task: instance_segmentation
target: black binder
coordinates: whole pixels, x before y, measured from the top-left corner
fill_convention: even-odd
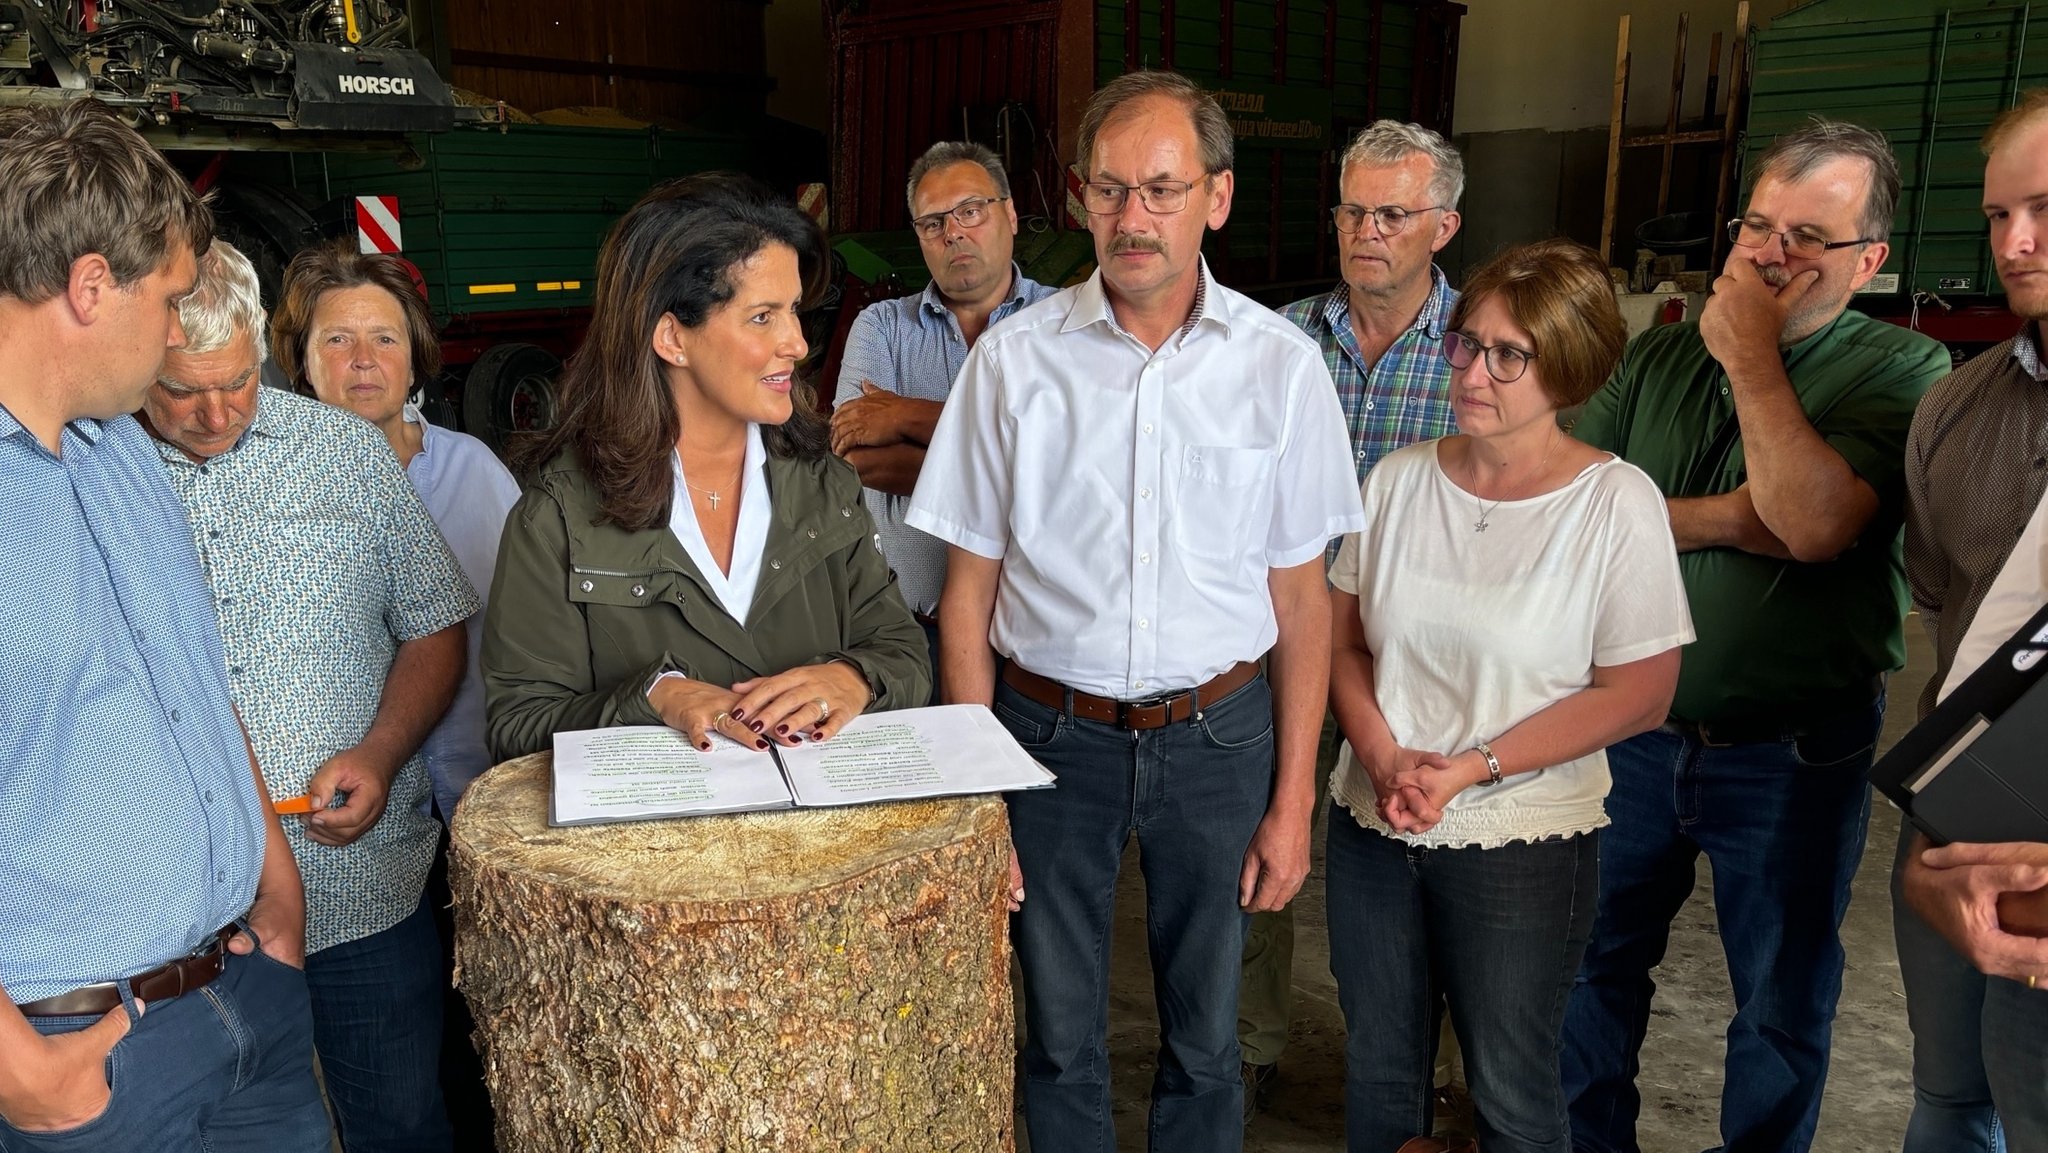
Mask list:
[[[1936,842],[2048,842],[2048,606],[2043,607],[1870,769],[1871,782],[1906,813],[1916,826]]]

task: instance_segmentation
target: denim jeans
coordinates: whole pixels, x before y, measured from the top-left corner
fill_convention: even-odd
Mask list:
[[[1422,848],[1361,827],[1347,809],[1332,806],[1326,856],[1331,964],[1346,1025],[1345,1118],[1349,1153],[1389,1153],[1410,1138],[1431,1133],[1438,1014],[1445,1000],[1464,1047],[1468,1081],[1477,1114],[1480,1147],[1490,1153],[1569,1153],[1571,1146],[1558,1062],[1563,1013],[1590,932],[1598,886],[1598,834],[1488,848]]]
[[[2048,990],[2029,990],[2018,982],[1983,976],[1904,903],[1900,890],[1900,874],[1911,838],[1909,826],[1901,839],[1893,877],[1893,915],[1895,935],[1913,1039],[1914,1105],[1902,1148],[1909,1153],[2048,1153]]]
[[[1656,987],[1649,973],[1664,957],[1671,923],[1694,887],[1696,857],[1704,851],[1711,869],[1716,914],[1737,1010],[1728,1027],[1720,1121],[1723,1149],[1748,1152],[1803,1153],[1811,1144],[1822,1096],[1844,958],[1839,932],[1866,837],[1870,798],[1866,778],[1885,705],[1881,695],[1870,706],[1815,722],[1797,739],[1712,747],[1668,729],[1652,730],[1608,749],[1614,783],[1606,804],[1612,823],[1603,836],[1600,903],[1595,928],[1567,1014],[1563,1068],[1575,1142],[1582,1153],[1637,1153],[1635,1125],[1641,1102],[1634,1081]]]
[[[105,1113],[85,1125],[56,1133],[24,1134],[0,1122],[0,1152],[22,1153],[328,1153],[332,1134],[313,1072],[312,1023],[304,975],[258,951],[247,956],[228,955],[223,973],[209,984],[178,997],[149,1003],[138,1019],[129,1000],[131,1028],[107,1056],[106,1071],[112,1095]],[[30,1018],[34,1028],[46,1035],[82,1030],[98,1017]]]
[[[344,1153],[447,1153],[453,1142],[439,1081],[443,1000],[439,936],[425,903],[391,929],[316,952],[307,958],[307,981],[312,997],[314,1034]]]
[[[1027,1029],[1022,1056],[1025,1115],[1033,1148],[1051,1153],[1116,1153],[1106,1038],[1112,906],[1122,851],[1135,833],[1146,887],[1148,942],[1160,1023],[1160,1047],[1149,1121],[1150,1148],[1161,1153],[1233,1153],[1241,1148],[1243,1127],[1236,1006],[1246,919],[1238,903],[1238,882],[1246,848],[1267,807],[1275,768],[1271,693],[1262,677],[1218,702],[1202,702],[1188,723],[1132,732],[1036,704],[1004,685],[997,686],[994,712],[1014,737],[1058,778],[1057,788],[1008,795],[1009,814],[1028,899],[1011,924],[1023,975]]]

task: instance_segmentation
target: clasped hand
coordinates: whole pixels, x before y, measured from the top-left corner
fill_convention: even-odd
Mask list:
[[[1699,333],[1711,356],[1726,369],[1742,363],[1745,357],[1778,357],[1780,343],[1791,317],[1820,277],[1818,271],[1811,268],[1791,276],[1783,266],[1773,266],[1768,272],[1738,252],[1731,253],[1702,310],[1699,321]]]
[[[1377,811],[1390,828],[1399,833],[1418,834],[1427,832],[1441,821],[1444,810],[1453,798],[1477,781],[1469,764],[1476,752],[1449,757],[1428,751],[1396,747],[1366,766],[1377,797]]]
[[[665,677],[653,689],[649,700],[665,724],[683,733],[698,749],[710,749],[709,733],[716,732],[748,748],[765,751],[772,742],[786,746],[829,739],[866,708],[872,696],[861,672],[841,660],[797,667],[772,676],[748,679],[728,687],[681,677]]]

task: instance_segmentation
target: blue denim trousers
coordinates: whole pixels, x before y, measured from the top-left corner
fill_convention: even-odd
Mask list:
[[[2048,990],[2030,990],[2017,981],[1987,977],[1974,968],[1904,902],[1898,881],[1911,840],[1910,826],[1903,830],[1892,878],[1894,930],[1913,1040],[1914,1103],[1903,1146],[1905,1153],[2048,1153]]]
[[[1607,750],[1614,783],[1606,804],[1612,823],[1602,838],[1601,893],[1595,928],[1566,1017],[1563,1069],[1576,1147],[1583,1153],[1638,1153],[1634,1126],[1642,1103],[1634,1082],[1655,988],[1650,972],[1664,957],[1671,923],[1694,887],[1696,857],[1705,852],[1737,1012],[1728,1027],[1720,1121],[1723,1148],[1735,1153],[1801,1153],[1810,1147],[1820,1107],[1844,959],[1839,933],[1866,838],[1870,799],[1866,776],[1884,713],[1882,695],[1870,705],[1805,725],[1798,739],[1712,747],[1667,728],[1642,734]]]
[[[1058,779],[1057,788],[1009,794],[1006,801],[1028,898],[1011,923],[1025,990],[1026,1039],[1022,1052],[1024,1110],[1032,1147],[1049,1153],[1116,1153],[1106,1039],[1112,910],[1121,855],[1135,833],[1146,890],[1147,936],[1160,1024],[1160,1045],[1149,1119],[1149,1147],[1158,1153],[1234,1153],[1243,1145],[1242,1090],[1236,1029],[1240,962],[1247,919],[1237,900],[1244,853],[1268,805],[1274,770],[1273,719],[1269,687],[1263,676],[1215,703],[1201,702],[1189,722],[1146,731],[1128,731],[1038,704],[999,684],[993,710],[1011,734]]]
[[[132,1027],[106,1058],[106,1073],[112,1093],[106,1112],[82,1126],[54,1133],[22,1133],[0,1122],[0,1152],[22,1153],[327,1153],[332,1139],[328,1119],[313,1072],[312,1023],[304,975],[258,951],[247,956],[228,955],[223,973],[209,984],[175,998],[149,1003],[140,1018],[124,989]],[[29,1019],[45,1035],[76,1031],[95,1023],[97,1016]]]
[[[1565,1006],[1592,926],[1598,883],[1598,834],[1487,848],[1422,848],[1361,827],[1347,809],[1332,806],[1326,856],[1331,964],[1346,1025],[1345,1118],[1349,1153],[1390,1153],[1408,1139],[1431,1133],[1437,1021],[1446,999],[1462,1047],[1482,1148],[1489,1153],[1570,1153],[1570,1136],[1559,1072],[1559,1044]]]
[[[439,1081],[443,999],[439,936],[425,903],[391,929],[316,952],[307,958],[307,981],[311,995],[314,1035],[344,1153],[447,1153],[453,1142]]]

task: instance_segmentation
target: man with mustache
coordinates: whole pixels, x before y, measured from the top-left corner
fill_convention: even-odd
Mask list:
[[[1450,365],[1441,352],[1444,326],[1458,295],[1433,259],[1458,233],[1464,174],[1462,158],[1440,134],[1419,125],[1383,119],[1360,131],[1343,154],[1339,182],[1340,203],[1332,208],[1342,280],[1333,290],[1288,305],[1281,313],[1316,341],[1333,379],[1347,420],[1356,475],[1360,484],[1380,458],[1397,448],[1457,431],[1449,395]],[[1247,938],[1239,1010],[1248,1119],[1258,1106],[1288,1040],[1294,936],[1293,912],[1290,908],[1254,915]],[[1334,722],[1327,724],[1317,763],[1317,797],[1323,796],[1336,756]]]
[[[914,615],[926,631],[934,672],[933,703],[940,699],[936,611],[946,572],[946,545],[903,521],[937,421],[968,351],[988,328],[1055,291],[1026,277],[1011,258],[1019,224],[1006,171],[993,151],[972,142],[942,142],[932,145],[910,168],[907,195],[913,228],[932,279],[923,292],[870,305],[855,318],[843,351],[832,423],[832,450],[852,463],[862,479],[883,552]]]
[[[199,256],[197,281],[177,306],[187,341],[166,355],[141,409],[163,473],[185,506],[216,602],[231,693],[276,796],[309,795],[314,813],[284,823],[306,891],[305,971],[312,1002],[313,1036],[344,1152],[449,1149],[452,1139],[438,1076],[443,997],[438,933],[422,895],[441,827],[423,810],[432,786],[420,748],[453,699],[467,659],[466,619],[481,605],[381,432],[354,413],[261,384],[267,325],[254,268],[235,248],[217,240]]]
[[[1914,418],[1906,459],[1906,563],[1912,594],[1935,647],[1937,664],[1919,703],[1923,715],[2048,600],[2048,572],[2040,527],[2048,484],[2048,365],[2043,364],[2041,319],[2048,316],[2048,89],[2033,89],[1991,124],[1981,142],[1987,159],[1983,197],[1994,261],[2011,310],[2026,322],[2017,336],[1965,362],[1930,390]],[[2038,909],[2048,882],[2048,844],[1954,845],[1937,850],[1904,825],[1894,876],[1894,926],[1914,1043],[1914,1107],[1904,1143],[1905,1153],[1989,1153],[2003,1143],[2014,1151],[2048,1151],[2048,938],[2004,923],[2001,895],[2025,890]]]
[[[1883,716],[1885,676],[1902,665],[1905,581],[1900,550],[1905,439],[1916,401],[1949,367],[1947,351],[1929,338],[1848,310],[1849,298],[1883,267],[1900,177],[1883,136],[1847,123],[1818,120],[1775,141],[1760,160],[1745,214],[1728,225],[1733,247],[1700,321],[1655,327],[1632,341],[1615,375],[1588,403],[1574,434],[1643,468],[1665,491],[1698,640],[1687,648],[1669,723],[1609,749],[1614,782],[1602,844],[1599,913],[1567,1016],[1563,1068],[1576,1148],[1587,1153],[1634,1153],[1639,1096],[1633,1081],[1670,923],[1693,888],[1696,857],[1706,854],[1737,1009],[1728,1036],[1720,1128],[1727,1149],[1800,1153],[1810,1146],[1819,1109],[1844,958],[1838,932],[1868,829],[1868,769]]]
[[[1078,154],[1100,271],[1011,318],[974,346],[936,430],[908,521],[952,545],[940,611],[942,678],[948,700],[989,704],[1013,737],[1059,777],[1059,788],[1011,795],[1013,928],[1025,990],[1024,1105],[1033,1147],[1065,1153],[1114,1153],[1106,1037],[1110,917],[1124,846],[1139,837],[1161,1032],[1149,1131],[1154,1151],[1224,1153],[1242,1148],[1243,1124],[1236,1005],[1247,913],[1281,908],[1306,877],[1316,738],[1328,687],[1330,618],[1322,555],[1330,538],[1362,527],[1363,515],[1335,390],[1314,344],[1284,319],[1215,282],[1199,254],[1203,234],[1227,221],[1233,189],[1231,127],[1214,97],[1178,73],[1141,70],[1112,80],[1092,97],[1078,130]]]

